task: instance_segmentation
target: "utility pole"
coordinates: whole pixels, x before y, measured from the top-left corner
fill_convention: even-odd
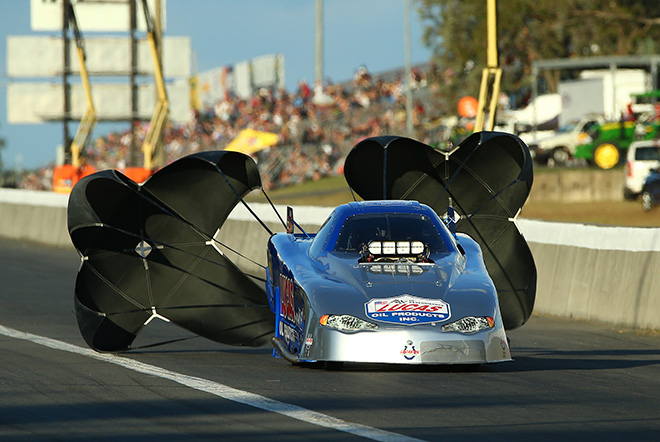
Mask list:
[[[406,100],[406,134],[409,138],[413,136],[413,124],[412,111],[413,105],[412,101],[411,68],[411,49],[410,26],[410,0],[405,0],[404,5],[404,34],[405,68]]]
[[[320,88],[314,92],[322,92],[323,84],[323,18],[323,0],[316,0],[316,20],[315,63],[315,88]]]

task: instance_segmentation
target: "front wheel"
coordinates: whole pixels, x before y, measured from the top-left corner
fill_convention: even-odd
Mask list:
[[[551,157],[553,161],[554,159],[554,164],[560,166],[566,165],[566,164],[570,158],[570,154],[569,153],[565,148],[561,147],[557,147],[552,151],[552,155]]]
[[[598,146],[594,151],[593,156],[594,163],[601,169],[610,169],[617,165],[619,161],[620,157],[619,149],[614,145],[610,143],[603,143]]]
[[[641,197],[642,207],[644,211],[648,211],[651,210],[653,202],[652,199],[650,192],[646,191],[644,191],[641,195]]]

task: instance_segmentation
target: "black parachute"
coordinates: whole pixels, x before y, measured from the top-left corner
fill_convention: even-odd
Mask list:
[[[533,178],[533,165],[527,146],[517,137],[511,134],[494,132],[480,132],[472,135],[451,152],[442,152],[410,138],[389,136],[370,138],[357,144],[346,159],[344,173],[349,186],[364,200],[387,199],[399,199],[416,200],[430,206],[439,214],[445,213],[450,205],[461,217],[456,226],[458,231],[468,234],[480,244],[488,271],[496,286],[505,328],[512,329],[523,325],[532,313],[536,289],[536,269],[530,249],[513,221],[529,195]]]
[[[181,159],[158,171],[140,186],[119,172],[108,170],[84,178],[74,188],[70,197],[68,211],[68,226],[71,240],[83,258],[75,289],[75,308],[81,334],[91,348],[101,351],[120,351],[128,348],[142,328],[155,317],[172,322],[199,335],[227,344],[259,346],[268,341],[273,334],[274,316],[270,310],[264,288],[238,269],[218,248],[214,236],[233,209],[249,191],[262,187],[256,163],[240,152],[200,152]]]
[[[250,157],[236,152],[214,151],[187,156],[163,168],[140,186],[119,172],[107,170],[82,179],[74,188],[69,200],[68,221],[71,239],[82,258],[75,289],[75,308],[81,334],[91,348],[101,351],[118,351],[128,349],[142,328],[155,318],[167,320],[204,337],[227,344],[259,346],[268,341],[274,332],[274,316],[270,310],[261,277],[246,275],[223,254],[215,237],[230,213],[249,191],[262,187],[257,167]],[[512,220],[525,202],[532,184],[532,164],[528,149],[521,140],[510,134],[482,132],[471,136],[450,153],[443,153],[415,140],[401,137],[375,137],[358,142],[345,161],[345,176],[350,187],[364,199],[412,199],[427,204],[441,215],[450,205],[461,215],[456,228],[477,240],[482,248],[486,265],[497,289],[505,327],[510,329],[522,325],[531,316],[536,288],[536,270],[530,250]]]

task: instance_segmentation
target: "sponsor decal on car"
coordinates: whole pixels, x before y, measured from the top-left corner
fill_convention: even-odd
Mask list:
[[[280,277],[280,285],[281,301],[280,313],[282,317],[293,323],[295,322],[296,318],[295,311],[294,292],[295,286],[293,281],[289,278],[281,274]]]
[[[408,294],[403,294],[399,296],[388,298],[374,298],[365,304],[365,312],[368,317],[374,320],[406,325],[413,325],[444,321],[450,318],[451,314],[449,304],[441,300],[416,297]]]
[[[405,345],[403,350],[400,351],[400,353],[404,358],[408,360],[412,360],[417,356],[420,354],[419,350],[416,350],[414,345],[412,341],[408,340],[406,345]]]
[[[304,324],[303,301],[299,293],[297,294],[296,286],[294,282],[290,277],[280,274],[280,283],[276,290],[279,291],[279,301],[280,303],[276,318],[279,325],[277,336],[283,340],[291,353],[296,354],[301,348],[303,344],[303,332]]]
[[[308,357],[310,353],[311,347],[313,344],[313,338],[311,334],[308,334],[305,341],[304,354],[305,357]]]
[[[300,333],[294,328],[285,322],[279,322],[279,331],[278,336],[282,338],[285,343],[289,346],[289,351],[293,352],[297,352],[299,345],[300,337]]]

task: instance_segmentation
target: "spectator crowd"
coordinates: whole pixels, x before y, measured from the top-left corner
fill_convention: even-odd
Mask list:
[[[251,97],[244,99],[231,95],[202,110],[194,111],[186,124],[169,125],[164,135],[164,147],[166,164],[194,152],[224,149],[244,128],[278,134],[278,143],[252,154],[260,170],[263,185],[266,190],[338,174],[342,171],[343,160],[353,146],[363,138],[389,134],[406,134],[406,82],[401,72],[390,72],[382,76],[373,75],[364,67],[359,67],[351,81],[334,84],[329,81],[322,87],[313,88],[304,81],[299,82],[297,90],[293,92],[263,88]],[[98,170],[109,169],[123,169],[130,165],[142,165],[143,159],[139,148],[148,128],[148,122],[137,126],[133,132],[111,133],[90,142],[83,154],[84,161]],[[440,113],[427,79],[429,69],[413,68],[409,85],[412,89],[414,138],[430,144],[428,122]],[[20,188],[47,189],[52,166],[24,177]]]

